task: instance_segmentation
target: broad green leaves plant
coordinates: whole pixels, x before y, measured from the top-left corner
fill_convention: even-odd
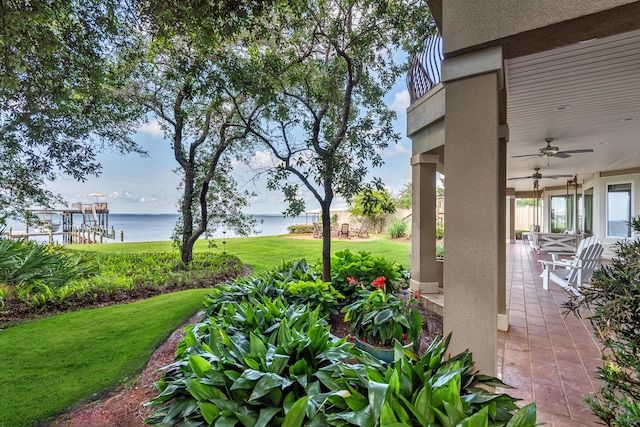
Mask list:
[[[372,290],[375,288],[370,284],[380,277],[384,277],[386,281],[385,290],[390,293],[395,293],[407,286],[406,281],[410,275],[401,265],[394,261],[390,261],[383,257],[373,257],[370,252],[362,251],[354,253],[348,250],[344,250],[336,253],[332,261],[332,285],[345,297],[344,304],[349,304],[355,301],[359,296],[363,286],[368,290]],[[355,283],[348,283],[351,281]]]
[[[317,425],[326,425],[326,414],[337,410],[327,399],[333,393],[313,375],[322,368],[342,364],[344,360],[362,360],[373,366],[380,365],[376,360],[359,352],[345,340],[331,340],[327,324],[318,318],[318,309],[311,311],[308,306],[290,305],[279,299],[264,297],[260,301],[253,299],[247,302],[229,302],[220,310],[220,314],[193,326],[179,346],[177,354],[179,361],[167,368],[168,372],[158,384],[161,394],[152,401],[152,405],[163,405],[173,400],[173,405],[158,410],[147,422],[151,424],[174,425],[234,425],[239,422],[243,425],[257,426],[276,425],[301,425],[303,421]]]
[[[313,308],[318,307],[332,314],[337,314],[341,305],[340,302],[344,297],[329,283],[323,282],[320,278],[313,281],[306,281],[302,280],[290,283],[287,288],[284,296],[290,301],[297,304],[308,304]]]
[[[320,277],[319,267],[309,265],[302,259],[284,263],[281,267],[272,269],[259,277],[238,278],[234,283],[222,284],[212,291],[212,297],[205,302],[208,314],[217,312],[221,305],[230,301],[239,301],[255,295],[265,295],[270,297],[281,296],[291,303],[303,305],[309,304],[312,309],[319,308],[325,316],[337,313],[342,305],[343,295],[333,287],[331,283],[323,282]]]
[[[422,330],[422,318],[418,311],[408,305],[413,301],[400,299],[393,294],[386,293],[383,289],[361,294],[359,299],[341,310],[345,313],[344,320],[350,323],[350,329],[355,336],[372,345],[391,347],[397,341],[405,345],[413,342],[415,350],[419,348],[419,341]]]
[[[356,365],[345,367],[344,376],[333,380],[336,386],[348,390],[358,390],[358,393],[338,393],[333,396],[334,405],[346,405],[350,410],[329,416],[329,421],[334,425],[357,425],[362,427],[389,426],[484,426],[534,427],[536,418],[535,403],[518,410],[514,399],[505,394],[494,394],[486,391],[487,386],[506,386],[496,378],[481,375],[473,371],[473,361],[468,351],[447,359],[446,353],[450,336],[433,342],[421,358],[396,343],[395,350],[396,362],[382,371]]]
[[[207,319],[189,327],[176,352],[176,362],[164,368],[165,374],[157,384],[160,394],[149,404],[161,407],[146,422],[153,425],[278,426],[344,426],[355,425],[363,427],[392,426],[494,426],[527,427],[535,425],[535,404],[518,410],[514,399],[505,394],[487,393],[486,386],[506,386],[498,380],[474,372],[471,354],[467,352],[447,358],[448,338],[435,340],[421,358],[396,343],[394,363],[386,365],[342,339],[332,337],[319,306],[315,308],[290,302],[274,277],[295,277],[300,273],[284,269],[218,287],[207,301]],[[304,280],[279,282],[300,285]]]

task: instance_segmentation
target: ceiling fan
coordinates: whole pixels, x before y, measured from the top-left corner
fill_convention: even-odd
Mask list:
[[[530,179],[539,180],[545,178],[551,179],[564,178],[572,178],[575,176],[573,175],[569,175],[565,174],[559,175],[547,175],[543,176],[540,172],[540,168],[534,168],[534,174],[530,176],[528,176],[509,178],[508,180]]]
[[[593,152],[593,149],[583,149],[560,151],[559,147],[553,147],[550,145],[554,138],[545,138],[545,142],[547,143],[546,147],[539,149],[539,153],[533,154],[512,156],[512,158],[527,157],[547,157],[567,158],[571,157],[571,154],[586,153]]]

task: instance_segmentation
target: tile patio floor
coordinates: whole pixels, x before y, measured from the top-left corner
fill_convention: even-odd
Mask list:
[[[582,320],[571,314],[563,317],[561,304],[566,300],[565,292],[554,283],[550,283],[549,290],[542,289],[541,269],[538,255],[527,245],[519,241],[513,244],[507,244],[507,302],[509,310],[509,332],[499,332],[498,351],[498,373],[504,382],[517,388],[504,391],[511,395],[523,399],[525,403],[536,401],[538,412],[538,422],[544,422],[551,427],[578,426],[597,426],[599,419],[590,412],[582,396],[596,391],[600,387],[596,378],[596,369],[601,363],[599,347],[595,340],[588,320]]]

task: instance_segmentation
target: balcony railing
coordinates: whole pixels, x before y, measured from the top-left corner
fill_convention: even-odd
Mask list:
[[[439,34],[435,33],[425,37],[423,41],[423,49],[411,56],[411,67],[407,75],[407,87],[409,92],[411,104],[427,93],[431,88],[440,82],[441,76],[441,62],[443,58],[442,51],[442,40]]]

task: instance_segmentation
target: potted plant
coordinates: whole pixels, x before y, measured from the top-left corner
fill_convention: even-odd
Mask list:
[[[416,351],[419,347],[419,340],[422,329],[422,318],[419,312],[409,305],[415,301],[412,297],[408,300],[401,299],[392,294],[384,292],[384,278],[378,278],[372,283],[377,290],[362,293],[356,301],[342,309],[345,314],[344,320],[350,324],[350,329],[356,340],[356,346],[385,361],[389,362],[393,361],[393,347],[396,340],[404,346],[411,347]]]

